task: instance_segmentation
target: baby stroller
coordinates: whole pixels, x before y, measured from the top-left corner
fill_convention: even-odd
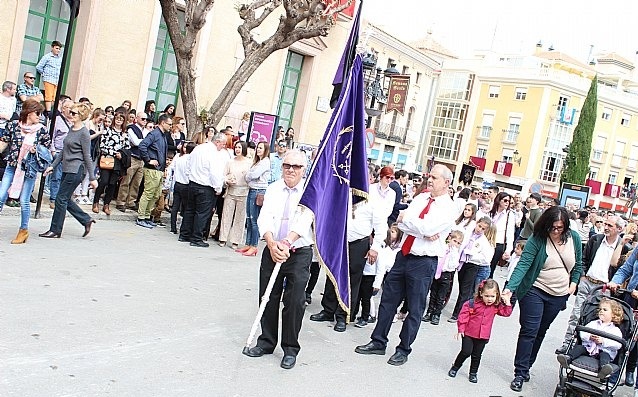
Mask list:
[[[620,374],[624,373],[627,364],[629,353],[633,346],[637,335],[637,328],[632,308],[625,302],[612,296],[607,296],[607,285],[602,285],[593,289],[581,307],[581,313],[569,346],[570,349],[577,344],[582,343],[580,336],[580,330],[619,342],[621,347],[612,363],[613,372],[604,379],[598,378],[598,359],[587,355],[578,357],[571,361],[568,369],[561,367],[559,374],[559,383],[555,390],[554,397],[569,397],[586,396],[611,397],[621,381]],[[617,326],[623,335],[622,339],[604,332],[585,327],[585,325],[598,318],[598,306],[603,297],[616,301],[623,307],[623,322]]]

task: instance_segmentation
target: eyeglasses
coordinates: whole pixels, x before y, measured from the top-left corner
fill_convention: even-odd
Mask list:
[[[69,113],[74,116],[77,116],[79,113],[80,112],[74,111],[70,111]]]
[[[386,179],[393,181],[391,180],[395,180],[395,177],[391,175],[387,176],[383,176],[383,178],[388,178]]]
[[[140,118],[141,121],[145,121],[148,119],[146,118]]]
[[[32,79],[32,80],[36,78],[33,76],[25,76],[25,79]]]
[[[562,226],[553,226],[549,229],[551,229],[551,231],[563,231],[564,229],[564,227]]]
[[[503,199],[500,201],[504,202],[508,202],[511,200],[509,199]]]
[[[292,168],[296,171],[298,171],[305,166],[302,165],[294,164],[283,163],[282,166],[284,170],[288,170]]]
[[[597,223],[603,223],[603,221],[596,221],[595,223],[599,224]]]

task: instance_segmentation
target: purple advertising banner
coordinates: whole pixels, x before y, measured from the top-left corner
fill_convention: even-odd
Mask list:
[[[268,142],[270,145],[277,123],[278,116],[274,115],[256,112],[251,112],[250,132],[248,140],[253,142],[256,144],[260,142]]]

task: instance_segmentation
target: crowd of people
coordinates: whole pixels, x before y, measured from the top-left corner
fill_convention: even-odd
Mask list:
[[[638,302],[638,228],[632,220],[592,207],[566,208],[533,192],[524,198],[493,186],[483,189],[476,187],[452,188],[453,174],[446,166],[437,163],[423,179],[410,180],[407,171],[370,165],[368,201],[352,206],[347,224],[350,306],[341,302],[331,278],[326,277],[320,312],[310,315],[310,321],[335,322],[334,331],[345,332],[349,323],[361,328],[374,324],[370,342],[355,347],[355,353],[385,355],[391,324],[401,322],[400,342],[387,363],[400,366],[407,362],[422,323],[439,325],[453,289],[456,274],[458,294],[446,320],[457,325],[461,348],[447,375],[454,378],[470,356],[469,382],[477,383],[481,357],[488,342],[495,316],[511,316],[513,304],[519,303],[520,327],[515,351],[512,390],[521,391],[542,346],[547,331],[572,294],[577,295],[562,345],[556,349],[559,364],[566,366],[579,355],[590,354],[600,359],[600,377],[608,376],[615,354],[602,337],[584,336],[588,343],[575,350],[571,343],[583,300],[598,286],[606,283],[614,290],[624,284],[630,292],[624,299],[635,309]],[[53,214],[49,230],[38,235],[43,238],[61,238],[67,210],[80,224],[86,237],[96,221],[79,205],[90,205],[91,212],[111,215],[113,200],[117,211],[136,211],[136,225],[145,229],[167,226],[162,222],[163,212],[170,212],[170,232],[193,247],[206,248],[210,238],[244,256],[257,256],[260,239],[266,242],[261,257],[259,292],[261,297],[278,262],[283,264],[271,291],[261,323],[262,331],[255,346],[244,352],[252,358],[272,353],[278,344],[279,308],[283,298],[281,345],[284,352],[281,367],[291,369],[300,350],[299,337],[306,305],[311,303],[322,259],[313,254],[312,214],[298,206],[315,154],[293,148],[294,130],[279,129],[271,147],[267,142],[246,142],[246,133],[236,133],[230,125],[219,131],[210,126],[188,138],[185,119],[176,115],[173,103],[159,113],[153,100],[147,101],[143,111],[136,111],[128,99],[119,106],[95,107],[86,97],[75,101],[63,95],[56,110],[51,109],[50,83],[44,95],[34,84],[34,74],[26,71],[23,84],[4,82],[0,99],[0,144],[6,164],[0,187],[0,208],[18,200],[21,211],[19,231],[12,244],[27,242],[30,205],[38,171],[47,176],[46,189]],[[54,41],[52,52],[36,69],[44,77],[51,75],[62,44]],[[601,306],[600,327],[613,327],[615,304],[608,302]],[[633,348],[623,383],[634,386],[638,350]],[[506,274],[502,287],[495,279],[497,272]],[[245,116],[236,131],[247,131]],[[55,119],[52,137],[45,124]],[[212,228],[214,214],[218,216],[216,228]]]

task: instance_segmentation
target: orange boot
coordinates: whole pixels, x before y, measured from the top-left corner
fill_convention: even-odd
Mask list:
[[[26,229],[19,229],[19,231],[16,237],[16,238],[11,241],[11,244],[22,244],[26,242],[29,236],[28,230]]]

